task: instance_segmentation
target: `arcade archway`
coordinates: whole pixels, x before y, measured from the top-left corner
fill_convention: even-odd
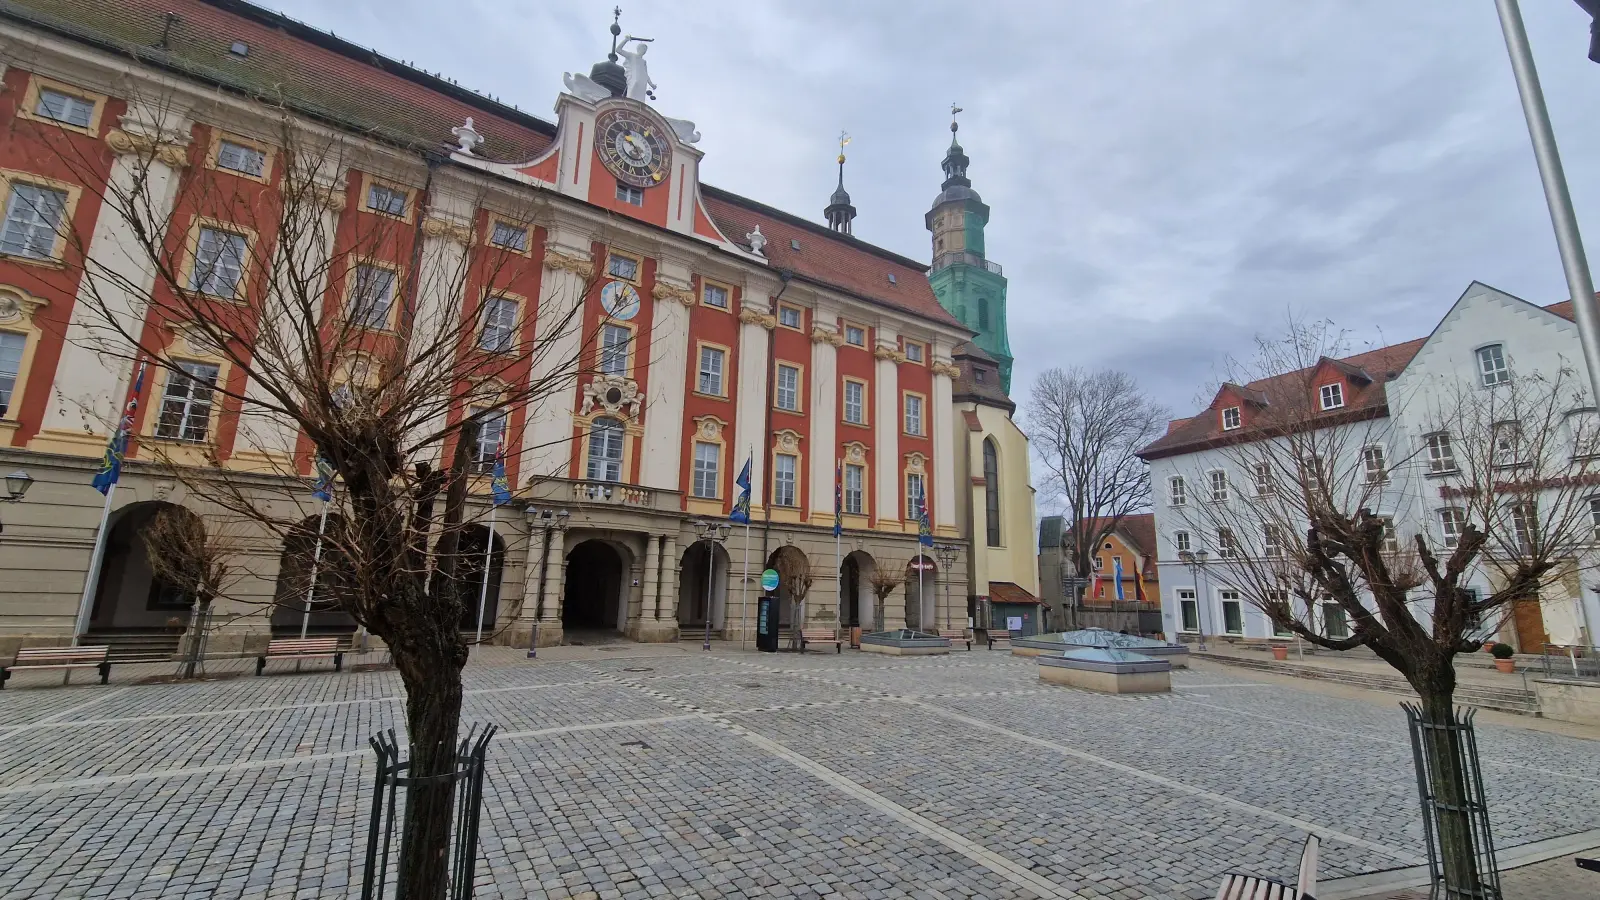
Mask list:
[[[165,510],[182,510],[179,506],[161,501],[133,503],[118,512],[109,527],[89,622],[89,631],[149,632],[176,635],[182,632],[190,615],[192,600],[185,592],[153,576],[143,532],[154,518]]]
[[[813,577],[809,560],[803,551],[792,545],[784,545],[769,555],[766,566],[776,570],[780,576],[779,599],[779,627],[791,627],[797,619],[800,604],[808,597]]]
[[[929,632],[937,632],[942,625],[937,620],[937,600],[938,572],[936,564],[928,556],[919,554],[907,563],[904,586],[906,627]]]
[[[596,539],[581,542],[567,554],[562,612],[563,629],[568,638],[575,632],[619,632],[627,621],[623,611],[628,564],[619,548],[609,542]]]
[[[478,627],[480,601],[482,606],[482,629],[486,638],[494,632],[498,619],[500,590],[505,552],[505,540],[497,531],[493,536],[493,549],[486,554],[486,546],[490,537],[489,528],[474,524],[463,527],[460,538],[458,569],[463,613],[460,627],[462,631],[475,633]],[[484,578],[486,555],[489,563],[487,587],[485,592]]]
[[[345,611],[344,599],[353,586],[354,574],[348,558],[342,549],[345,520],[339,516],[330,514],[324,527],[319,516],[307,518],[293,528],[283,542],[270,622],[272,635],[276,637],[297,637],[303,632],[311,636],[341,636],[355,633],[356,621]]]
[[[844,558],[840,568],[840,625],[846,628],[861,628],[867,631],[882,630],[879,617],[875,615],[875,596],[872,590],[871,579],[877,568],[875,560],[865,551],[858,550],[852,552]]]
[[[712,630],[723,629],[726,615],[730,560],[726,551],[720,544],[714,545],[707,541],[699,541],[684,552],[680,562],[677,619],[683,633],[698,632],[706,627],[708,614]]]

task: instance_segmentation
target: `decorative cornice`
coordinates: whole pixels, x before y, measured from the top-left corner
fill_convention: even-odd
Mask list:
[[[742,323],[757,325],[769,331],[775,329],[777,322],[775,316],[762,313],[759,309],[749,306],[743,306],[740,311],[738,318]]]
[[[858,441],[849,443],[844,446],[844,460],[849,463],[854,464],[866,464],[868,449],[866,445]]]
[[[844,337],[840,332],[824,328],[820,326],[814,326],[811,336],[812,343],[828,343],[838,348],[844,344]]]
[[[652,298],[658,301],[669,300],[676,301],[687,307],[693,307],[695,300],[694,292],[687,288],[679,287],[662,282],[657,282],[652,291]]]
[[[48,305],[48,301],[31,295],[17,288],[7,287],[0,289],[0,324],[9,324],[25,320],[30,321],[37,310]]]
[[[561,271],[569,271],[585,279],[593,277],[595,270],[593,261],[587,257],[564,253],[547,245],[544,260],[545,267]]]
[[[954,379],[959,376],[960,372],[959,368],[950,364],[940,362],[932,364],[931,371],[936,376],[943,376]]]
[[[445,237],[461,245],[470,246],[473,238],[472,229],[467,225],[449,221],[438,217],[429,217],[423,221],[423,233],[430,237]]]
[[[172,168],[185,168],[188,164],[187,152],[183,146],[169,142],[160,142],[148,136],[114,128],[108,131],[104,139],[109,147],[118,155],[135,155],[156,160]]]

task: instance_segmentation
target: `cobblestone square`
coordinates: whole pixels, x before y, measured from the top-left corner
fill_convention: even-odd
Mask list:
[[[799,656],[627,646],[530,662],[513,653],[489,652],[467,669],[465,722],[496,722],[503,730],[491,746],[477,896],[494,898],[801,897],[957,897],[1208,898],[1225,869],[1289,875],[1308,829],[1323,837],[1323,881],[1417,865],[1423,852],[1409,749],[1399,709],[1205,669],[1175,672],[1173,694],[1138,699],[1041,686],[1033,661],[985,651],[896,660],[856,653]],[[225,677],[197,683],[139,683],[155,669],[127,667],[109,685],[60,686],[60,676],[22,674],[0,694],[0,895],[9,898],[337,898],[358,894],[372,760],[366,736],[403,723],[399,678],[388,670]],[[1479,729],[1501,856],[1527,845],[1600,829],[1600,742],[1487,723]]]

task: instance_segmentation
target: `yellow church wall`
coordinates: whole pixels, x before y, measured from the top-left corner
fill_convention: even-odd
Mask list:
[[[963,537],[970,538],[972,549],[970,594],[987,595],[989,581],[1013,582],[1038,597],[1039,591],[1035,537],[1034,490],[1030,483],[1030,462],[1027,438],[1002,409],[970,403],[958,404],[954,422],[957,446],[964,446],[966,452],[957,454],[957,518]],[[1000,483],[1001,546],[987,546],[982,458],[984,440],[992,438],[995,442]],[[967,411],[975,412],[981,430],[969,429]]]

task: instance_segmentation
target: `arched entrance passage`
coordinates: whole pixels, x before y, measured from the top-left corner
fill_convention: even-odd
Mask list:
[[[713,630],[722,629],[725,621],[730,560],[726,550],[719,544],[713,545],[707,541],[699,541],[686,551],[680,560],[677,618],[680,626],[685,632],[705,629],[708,612]],[[708,598],[708,575],[710,586]]]
[[[345,523],[342,517],[330,514],[324,528],[320,516],[307,518],[295,526],[284,539],[270,620],[273,637],[298,637],[303,630],[309,636],[340,636],[354,633],[357,623],[345,610],[345,600],[354,580],[350,562],[342,548]]]
[[[790,544],[779,548],[768,557],[766,567],[777,570],[780,576],[779,597],[779,627],[790,627],[799,619],[799,608],[809,592],[813,578],[809,561],[804,552]]]
[[[622,613],[627,567],[625,559],[617,547],[603,540],[589,540],[580,543],[567,555],[562,613],[563,630],[569,638],[574,632],[619,631],[626,621]]]
[[[942,625],[936,621],[938,572],[935,562],[925,555],[918,555],[908,562],[905,574],[906,581],[904,586],[906,627],[936,633]]]
[[[493,550],[487,554],[489,564],[487,590],[485,595],[483,578],[486,558],[486,547],[490,537],[489,529],[484,525],[472,524],[464,527],[460,536],[458,569],[463,610],[460,629],[465,632],[475,632],[478,626],[480,597],[483,605],[482,620],[483,633],[486,637],[494,632],[498,620],[500,589],[506,545],[502,534],[497,531],[493,536]]]
[[[143,532],[155,517],[165,510],[181,508],[161,500],[133,504],[119,511],[109,527],[89,623],[90,631],[140,631],[177,634],[182,632],[191,610],[192,598],[176,587],[166,584],[153,575]]]
[[[869,630],[880,630],[873,613],[875,600],[870,579],[876,571],[876,563],[866,551],[856,550],[846,556],[840,567],[840,618],[842,626],[848,628],[860,627]]]

